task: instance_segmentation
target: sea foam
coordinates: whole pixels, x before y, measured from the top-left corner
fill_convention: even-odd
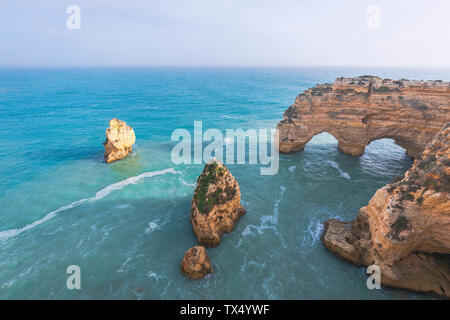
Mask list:
[[[261,217],[260,221],[260,225],[247,225],[245,229],[241,233],[243,237],[250,235],[255,235],[252,230],[253,229],[260,234],[263,234],[265,230],[271,229],[278,235],[283,246],[286,248],[286,245],[282,236],[278,231],[277,228],[279,216],[279,212],[278,207],[280,203],[283,200],[286,187],[282,185],[280,187],[280,195],[275,203],[273,208],[272,215],[265,215]],[[239,247],[242,243],[242,237],[236,246]]]
[[[336,169],[340,174],[340,176],[346,179],[351,180],[351,178],[349,174],[342,169],[340,167],[338,163],[334,161],[328,161],[328,163],[330,163],[332,167]]]
[[[0,233],[0,240],[4,241],[8,239],[16,236],[23,232],[31,229],[56,216],[60,212],[68,210],[79,206],[87,202],[96,201],[104,198],[114,191],[119,190],[130,184],[135,184],[142,180],[142,179],[165,174],[168,173],[176,174],[177,172],[172,168],[168,168],[162,170],[147,172],[141,174],[112,184],[102,189],[96,193],[94,197],[78,200],[67,205],[61,207],[49,213],[44,217],[29,224],[22,228],[19,228],[2,231]]]

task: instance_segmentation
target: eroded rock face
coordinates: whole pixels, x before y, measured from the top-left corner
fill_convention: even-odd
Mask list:
[[[391,138],[399,145],[406,149],[409,156],[414,158],[420,155],[427,144],[443,125],[450,121],[450,83],[439,81],[416,81],[383,79],[371,76],[364,76],[355,78],[339,78],[332,84],[318,85],[305,91],[297,97],[295,103],[284,113],[284,120],[278,124],[279,134],[279,152],[288,153],[303,150],[307,142],[316,135],[323,132],[327,132],[331,134],[338,140],[339,148],[342,152],[355,156],[363,154],[366,146],[372,141],[383,138]]]
[[[125,158],[132,150],[132,146],[135,142],[135,135],[134,130],[123,121],[116,118],[110,120],[109,127],[106,131],[106,139],[103,144],[105,148],[104,158],[107,163],[109,163]]]
[[[202,246],[195,246],[187,251],[184,256],[181,263],[181,270],[182,274],[191,279],[198,280],[213,272],[212,266],[206,251],[206,248]]]
[[[380,266],[383,284],[412,290],[433,292],[446,297],[450,297],[450,124],[447,124],[415,161],[411,169],[406,172],[405,176],[378,190],[366,207],[361,208],[357,218],[350,224],[330,219],[325,225],[322,240],[327,249],[344,259],[359,265],[368,266],[374,264]]]
[[[339,221],[334,219],[330,219],[324,223],[324,230],[321,237],[322,242],[326,248],[342,259],[347,260],[355,264],[359,264],[359,253],[357,252],[353,243],[353,237],[350,223],[346,222]]]
[[[228,233],[232,231],[237,220],[245,213],[245,209],[241,205],[240,201],[241,197],[240,191],[238,183],[226,167],[226,166],[217,160],[214,160],[205,166],[203,171],[197,180],[197,184],[192,201],[190,217],[194,232],[198,238],[199,244],[209,247],[216,247],[220,242],[220,238],[223,233]]]

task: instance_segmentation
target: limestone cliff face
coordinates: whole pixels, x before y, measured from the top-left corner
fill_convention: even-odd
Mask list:
[[[197,184],[192,201],[190,217],[194,232],[198,238],[199,244],[209,247],[216,247],[220,242],[220,238],[223,233],[228,233],[233,230],[235,222],[245,213],[245,209],[241,205],[240,201],[241,197],[240,191],[238,183],[226,167],[226,166],[217,160],[214,160],[205,166],[202,173],[197,180]]]
[[[405,176],[378,190],[366,207],[361,208],[357,218],[350,223],[332,220],[326,221],[322,239],[324,245],[338,256],[353,263],[366,266],[375,264],[380,266],[383,284],[412,290],[433,292],[450,298],[450,124],[447,124],[426,147],[423,153],[415,161],[411,169],[406,172]]]
[[[295,103],[284,113],[284,120],[278,124],[279,134],[279,152],[288,153],[303,150],[307,142],[314,136],[323,132],[327,132],[333,135],[338,141],[340,151],[355,156],[363,154],[366,146],[372,141],[383,138],[389,138],[394,139],[396,143],[406,149],[409,156],[415,158],[421,154],[425,146],[439,130],[443,125],[450,121],[450,83],[439,81],[416,81],[383,79],[371,76],[363,76],[355,78],[337,78],[333,84],[318,85],[305,91],[297,97]]]
[[[181,263],[181,270],[182,274],[191,279],[196,280],[200,279],[212,273],[213,269],[206,251],[206,248],[202,246],[195,246],[187,251],[184,256]]]
[[[135,135],[134,130],[123,121],[116,118],[110,120],[109,127],[106,131],[106,139],[103,144],[105,148],[104,158],[107,163],[109,163],[125,158],[132,150],[132,146],[135,142]]]

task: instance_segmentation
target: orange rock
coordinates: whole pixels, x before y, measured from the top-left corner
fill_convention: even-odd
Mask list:
[[[226,167],[226,166],[217,160],[214,160],[205,166],[202,174],[198,177],[197,184],[192,201],[190,217],[194,232],[198,238],[199,244],[209,247],[216,247],[220,242],[220,238],[223,233],[228,233],[232,231],[237,220],[245,213],[245,209],[240,204],[241,195],[238,183]]]
[[[450,149],[450,124],[447,124],[426,147],[422,155],[416,159],[411,169],[407,171],[403,179],[385,186],[377,191],[366,207],[361,208],[357,218],[351,222],[351,230],[342,231],[342,222],[328,220],[322,236],[322,240],[327,249],[341,257],[354,263],[366,266],[374,264],[380,266],[382,276],[381,280],[384,285],[420,291],[434,292],[445,297],[450,298],[450,177],[448,173]]]
[[[207,275],[212,273],[213,271],[209,258],[206,251],[206,248],[202,246],[195,246],[187,251],[184,256],[181,263],[181,270],[182,274],[191,279],[197,280],[202,278]]]
[[[399,145],[406,149],[408,155],[413,158],[421,154],[427,144],[443,125],[450,121],[450,83],[439,81],[424,81],[392,80],[369,76],[364,76],[355,78],[339,78],[332,84],[318,85],[305,91],[297,97],[295,103],[284,113],[284,120],[278,124],[279,134],[279,152],[288,153],[303,150],[307,142],[316,135],[323,132],[327,132],[333,135],[338,141],[338,147],[342,152],[355,156],[363,154],[366,146],[372,141],[383,138],[391,138]]]
[[[326,248],[332,252],[338,257],[351,262],[357,265],[361,264],[360,263],[360,257],[358,252],[355,248],[353,244],[353,240],[352,231],[349,223],[340,221],[334,219],[330,219],[324,223],[324,230],[321,237],[322,242]]]
[[[135,142],[135,135],[134,130],[123,121],[115,118],[109,122],[110,127],[106,131],[106,139],[103,144],[105,148],[104,158],[107,163],[109,163],[125,158],[132,150],[132,146]]]

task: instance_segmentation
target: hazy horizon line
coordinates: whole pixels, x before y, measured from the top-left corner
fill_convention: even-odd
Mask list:
[[[9,65],[0,65],[0,68],[417,68],[415,69],[424,68],[434,69],[439,68],[450,68],[450,65],[330,65],[321,64],[319,65],[151,65],[153,64],[137,65],[86,65],[82,64],[78,65]]]

